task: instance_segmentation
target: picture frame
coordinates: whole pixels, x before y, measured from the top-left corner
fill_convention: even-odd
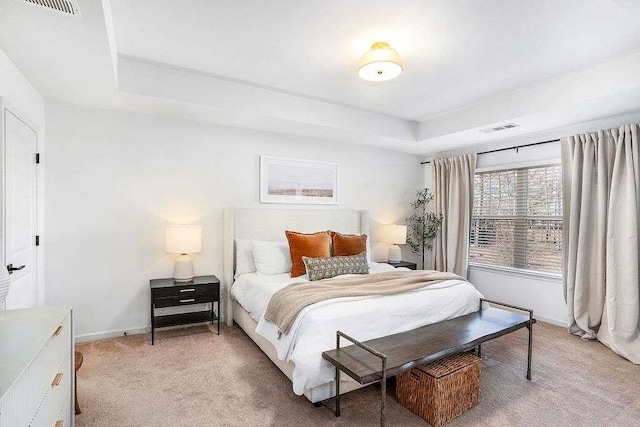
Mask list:
[[[260,159],[260,203],[291,204],[338,205],[339,164],[335,162],[308,160],[267,156],[262,155]]]

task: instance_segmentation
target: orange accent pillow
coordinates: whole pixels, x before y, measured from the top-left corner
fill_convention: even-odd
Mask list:
[[[348,256],[357,255],[366,252],[367,235],[356,235],[342,234],[337,232],[331,231],[333,246],[333,256]]]
[[[326,231],[310,234],[306,234],[289,231],[285,231],[286,236],[289,244],[290,253],[292,264],[291,277],[297,277],[306,274],[306,268],[302,258],[304,256],[315,258],[331,256],[331,235]]]

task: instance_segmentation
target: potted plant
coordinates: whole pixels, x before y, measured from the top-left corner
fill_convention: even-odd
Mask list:
[[[410,216],[406,218],[407,226],[407,243],[410,247],[412,252],[422,258],[422,268],[425,268],[425,260],[426,252],[432,249],[433,245],[433,241],[442,223],[442,215],[436,215],[435,213],[428,211],[428,205],[433,200],[434,196],[427,187],[416,192],[416,199],[411,204],[413,212]]]

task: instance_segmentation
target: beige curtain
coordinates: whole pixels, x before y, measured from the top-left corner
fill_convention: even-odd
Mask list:
[[[616,129],[569,137],[561,139],[563,168],[564,204],[564,284],[570,332],[588,339],[597,339],[622,356],[636,363],[640,363],[640,278],[638,268],[640,257],[638,238],[640,226],[640,179],[638,125],[627,125]]]
[[[441,159],[432,160],[433,183],[435,199],[434,207],[436,215],[443,215],[442,225],[436,237],[432,252],[437,270],[451,272],[467,278],[469,243],[469,235],[473,196],[473,188],[477,156],[472,154]]]

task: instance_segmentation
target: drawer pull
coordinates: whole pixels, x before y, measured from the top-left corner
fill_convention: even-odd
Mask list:
[[[193,299],[188,299],[180,300],[181,303],[193,302],[196,300],[192,298]]]
[[[53,380],[51,384],[52,386],[56,386],[59,385],[62,379],[63,375],[63,373],[57,373]]]
[[[54,333],[54,335],[59,336],[63,329],[63,326],[61,325],[59,326],[58,326]]]
[[[181,289],[180,291],[181,293],[188,292],[194,292],[195,290],[195,288],[191,288],[187,289]]]
[[[63,425],[63,420],[57,420],[54,427],[62,427]]]

